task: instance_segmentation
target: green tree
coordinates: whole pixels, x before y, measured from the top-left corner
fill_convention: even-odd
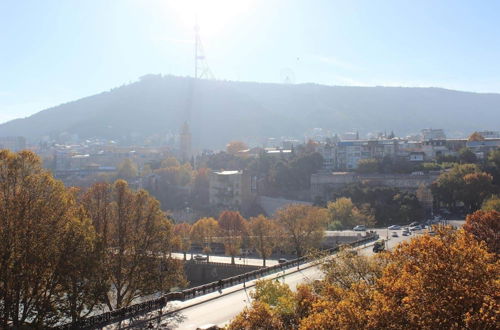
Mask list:
[[[327,208],[330,216],[329,225],[330,229],[340,229],[351,228],[356,225],[373,226],[375,222],[374,217],[366,211],[366,209],[362,211],[355,206],[350,198],[341,197],[334,201],[327,204]]]
[[[469,184],[466,183],[464,177],[470,174],[480,173],[480,170],[478,166],[474,164],[465,164],[459,165],[457,164],[450,170],[441,174],[431,186],[431,190],[435,199],[440,203],[444,204],[452,209],[456,209],[456,205],[459,200],[471,206],[471,202],[477,202],[470,199],[472,192],[478,186],[483,185],[486,178],[482,175],[479,177],[469,177]]]
[[[371,158],[373,159],[362,159],[358,162],[356,170],[356,172],[366,174],[376,173],[379,172],[379,168],[380,162],[376,159]]]
[[[493,190],[492,181],[492,175],[482,172],[480,173],[474,173],[468,174],[463,177],[463,183],[464,181],[463,189],[458,193],[458,197],[462,200],[468,210],[471,212],[479,209],[482,203],[486,198],[486,197],[490,196]]]
[[[471,163],[475,163],[477,162],[477,158],[475,154],[468,148],[461,148],[463,149],[459,150],[459,159],[460,163],[464,164]]]
[[[484,211],[495,211],[500,212],[500,196],[496,195],[492,196],[483,202],[482,209]]]

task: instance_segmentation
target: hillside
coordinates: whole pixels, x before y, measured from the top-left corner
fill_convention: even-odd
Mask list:
[[[189,111],[192,119],[193,143],[201,147],[217,148],[234,139],[258,142],[267,137],[291,136],[300,137],[309,129],[319,126],[339,133],[355,128],[363,134],[372,131],[394,130],[399,136],[412,133],[426,127],[444,128],[448,134],[470,134],[473,130],[500,129],[500,94],[483,94],[454,91],[436,88],[358,87],[327,86],[312,84],[289,85],[222,81],[198,81],[195,86],[193,79],[170,76],[148,75],[134,83],[41,111],[27,118],[14,120],[0,125],[0,136],[21,135],[35,141],[43,136],[63,133],[76,134],[81,138],[100,137],[121,140],[133,139],[137,141],[152,136],[178,132]]]

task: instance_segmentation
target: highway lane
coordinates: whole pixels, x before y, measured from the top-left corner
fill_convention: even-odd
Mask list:
[[[169,326],[178,329],[196,329],[196,327],[206,324],[213,324],[222,325],[227,323],[243,310],[250,302],[249,294],[252,289],[247,286],[247,290],[236,290],[242,288],[243,284],[233,287],[224,289],[224,291],[234,291],[228,294],[211,293],[212,294],[197,298],[201,302],[197,305],[183,309],[179,312],[179,316],[183,318],[181,322],[175,325],[170,324]],[[289,274],[287,274],[295,269],[290,269],[284,277],[284,281],[294,289],[297,284],[322,278],[322,274],[318,267],[311,267]],[[388,247],[392,248],[403,241],[419,234],[414,234],[411,236],[400,236],[401,231],[398,231],[398,237],[389,237],[388,243]],[[359,253],[363,255],[372,255],[372,244],[367,247],[360,249]],[[175,305],[179,308],[193,303],[193,301],[187,301]],[[276,278],[279,274],[273,274],[265,278]],[[211,298],[216,298],[205,302],[202,301]],[[378,233],[387,233],[385,229]],[[279,280],[283,282],[283,278],[281,275]]]

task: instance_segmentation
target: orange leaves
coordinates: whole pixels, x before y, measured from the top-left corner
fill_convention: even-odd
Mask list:
[[[393,251],[380,256],[374,257],[380,270],[368,271],[371,267],[366,267],[366,261],[350,262],[349,267],[342,265],[344,272],[339,272],[339,263],[326,263],[325,267],[334,267],[337,280],[328,277],[328,269],[326,269],[327,279],[314,286],[320,290],[317,294],[308,286],[299,288],[297,293],[293,294],[291,304],[295,306],[295,323],[285,323],[286,315],[267,298],[256,297],[260,304],[267,304],[273,317],[277,317],[286,325],[295,324],[304,329],[497,329],[500,321],[499,305],[500,295],[500,264],[496,255],[485,250],[485,244],[475,239],[463,230],[456,231],[444,227],[436,228],[437,236],[422,235],[400,245]],[[349,273],[352,278],[345,286],[338,279],[349,278]],[[258,328],[258,326],[247,323],[247,328]],[[371,273],[370,281],[364,278]],[[349,256],[353,259],[361,258],[357,256]],[[267,295],[274,291],[269,289]]]
[[[486,243],[488,250],[497,254],[497,256],[500,252],[500,212],[494,211],[485,212],[483,211],[478,211],[474,213],[467,216],[465,225],[464,226],[464,230],[471,234],[477,239]]]

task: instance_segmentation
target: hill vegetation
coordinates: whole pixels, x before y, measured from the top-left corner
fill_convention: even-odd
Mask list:
[[[155,75],[146,75],[136,82],[98,94],[41,111],[27,118],[14,120],[0,125],[0,136],[21,135],[35,141],[44,136],[57,136],[64,133],[82,138],[100,137],[118,140],[124,143],[133,142],[141,143],[155,136],[166,136],[169,132],[177,135],[183,122],[190,116],[192,121],[193,143],[201,148],[218,148],[235,139],[252,143],[261,141],[266,137],[294,136],[299,137],[312,128],[317,127],[327,128],[337,133],[356,128],[363,134],[372,131],[394,130],[400,136],[417,132],[424,127],[443,127],[451,135],[467,135],[474,130],[499,128],[489,126],[500,121],[500,95],[463,92],[434,88],[359,87],[326,86],[313,84],[300,84],[294,85],[204,80],[196,82],[191,78]]]

